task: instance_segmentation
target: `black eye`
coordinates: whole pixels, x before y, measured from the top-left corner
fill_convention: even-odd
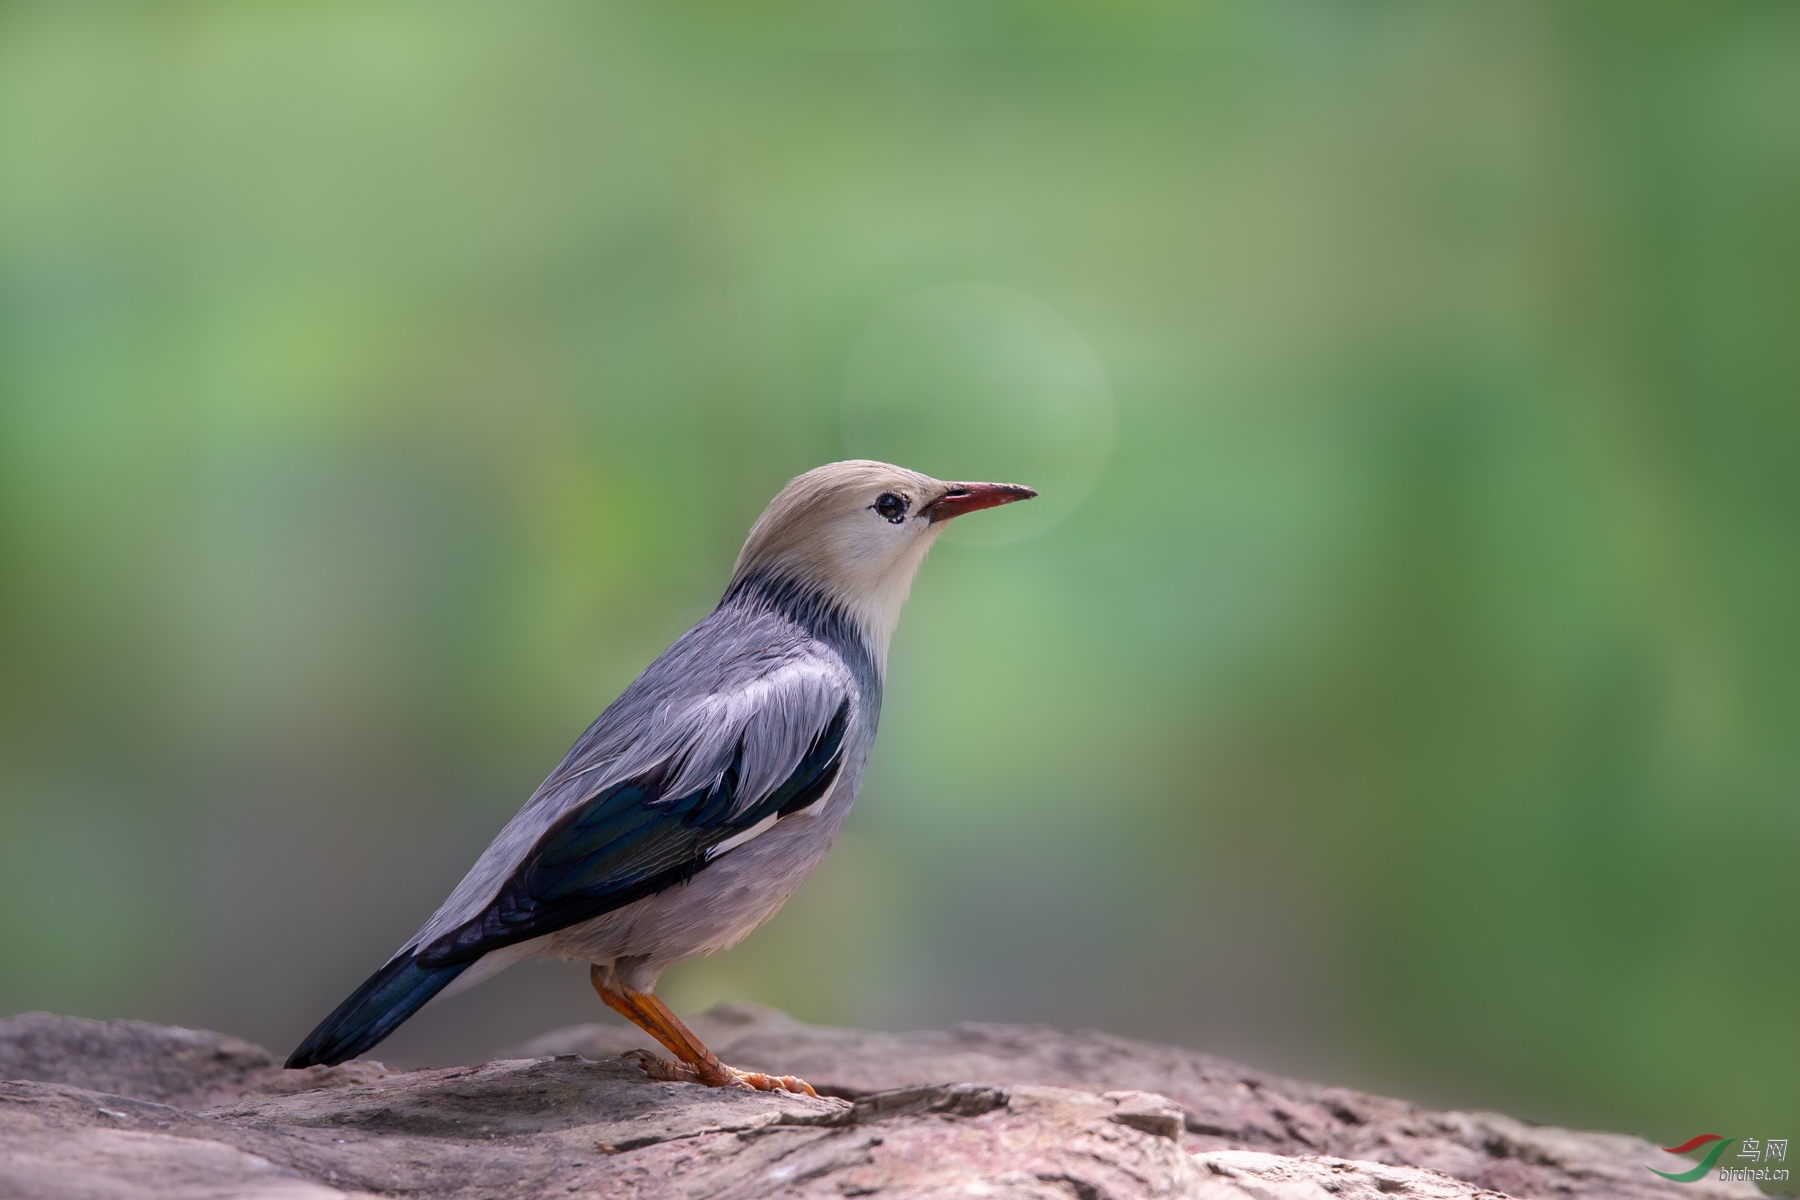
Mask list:
[[[901,524],[904,520],[909,502],[895,493],[888,492],[880,495],[872,507],[879,516],[893,524]]]

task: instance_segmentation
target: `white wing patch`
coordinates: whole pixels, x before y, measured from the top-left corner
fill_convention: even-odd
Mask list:
[[[713,846],[706,851],[705,859],[709,862],[728,851],[746,843],[761,835],[773,826],[780,817],[780,813],[773,813],[761,820],[751,827]]]

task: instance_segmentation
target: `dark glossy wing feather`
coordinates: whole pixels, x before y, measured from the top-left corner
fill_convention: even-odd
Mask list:
[[[284,1064],[291,1069],[321,1064],[334,1065],[348,1060],[373,1047],[462,973],[469,965],[466,961],[438,967],[422,967],[411,954],[402,954],[391,960],[366,981],[313,1030]]]
[[[545,831],[481,913],[422,947],[415,958],[421,966],[436,967],[471,961],[483,954],[587,921],[686,881],[709,863],[713,849],[770,818],[788,816],[820,800],[837,775],[851,707],[846,698],[785,780],[753,803],[742,804],[743,746],[713,785],[674,798],[664,795],[665,769],[661,767],[610,786],[562,816]]]

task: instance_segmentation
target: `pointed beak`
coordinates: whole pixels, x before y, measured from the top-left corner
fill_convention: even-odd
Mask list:
[[[951,485],[945,493],[924,507],[922,512],[933,524],[971,512],[1036,497],[1038,493],[1034,489],[1020,485],[993,483],[958,483]]]

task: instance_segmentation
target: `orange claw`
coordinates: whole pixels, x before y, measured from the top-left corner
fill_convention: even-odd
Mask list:
[[[793,1076],[773,1076],[760,1072],[747,1072],[725,1065],[653,994],[608,987],[600,967],[594,966],[590,974],[592,984],[605,1003],[640,1027],[682,1061],[676,1064],[644,1050],[633,1050],[623,1057],[637,1065],[649,1078],[675,1082],[695,1082],[717,1087],[730,1086],[763,1091],[783,1091],[817,1098],[817,1092],[805,1081]]]
[[[643,1049],[633,1049],[620,1057],[636,1066],[648,1077],[655,1080],[673,1082],[700,1082],[699,1074],[693,1067],[663,1058]]]
[[[645,1050],[637,1049],[620,1056],[639,1068],[648,1078],[671,1082],[687,1082],[772,1092],[782,1091],[817,1098],[817,1092],[805,1080],[792,1076],[775,1076],[760,1072],[747,1072],[719,1063],[717,1072],[707,1071],[698,1066],[670,1061]]]
[[[726,1066],[726,1070],[734,1072],[743,1083],[756,1090],[769,1091],[783,1091],[817,1098],[817,1091],[805,1081],[793,1076],[773,1076],[760,1072],[744,1072]]]

